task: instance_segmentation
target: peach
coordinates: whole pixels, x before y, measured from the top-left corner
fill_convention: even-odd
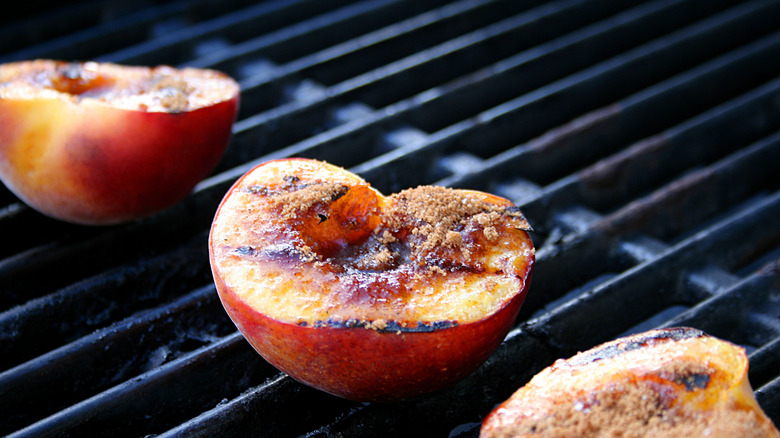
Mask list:
[[[561,359],[539,373],[491,412],[482,423],[481,438],[506,437],[544,438],[577,436],[582,437],[746,437],[779,438],[780,434],[770,419],[758,405],[748,379],[748,358],[743,348],[688,327],[678,327],[650,331],[613,340],[567,359]]]
[[[362,401],[386,401],[412,398],[448,387],[475,370],[494,352],[512,326],[525,297],[534,265],[534,250],[527,221],[510,201],[484,192],[422,186],[385,197],[356,175],[332,164],[306,159],[283,159],[266,162],[244,174],[226,194],[215,215],[209,238],[209,255],[215,283],[224,308],[248,341],[267,361],[300,382],[341,397]]]
[[[221,158],[229,142],[239,103],[239,86],[234,80],[219,72],[199,69],[176,69],[165,66],[150,68],[90,62],[76,63],[48,60],[35,60],[0,65],[0,178],[12,192],[28,205],[46,215],[69,222],[100,225],[128,221],[147,216],[173,205],[189,194],[195,185],[212,171]]]

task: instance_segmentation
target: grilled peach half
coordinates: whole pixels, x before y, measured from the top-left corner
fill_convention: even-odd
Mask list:
[[[779,432],[757,403],[747,377],[748,360],[744,349],[691,328],[680,327],[646,332],[612,341],[564,360],[559,360],[541,372],[488,415],[482,424],[481,437],[531,437],[538,438],[561,437],[706,437],[719,438],[742,437],[780,437]]]
[[[198,182],[212,171],[221,158],[229,142],[239,103],[239,86],[234,80],[219,72],[201,69],[176,69],[165,66],[151,68],[91,62],[67,62],[48,60],[34,60],[0,65],[0,178],[10,190],[31,207],[51,217],[70,222],[86,224],[110,224],[141,218],[171,206],[186,196]]]
[[[534,263],[534,251],[526,220],[510,201],[490,194],[437,187],[419,187],[385,197],[356,175],[332,164],[306,159],[282,159],[263,163],[243,175],[224,197],[213,222],[209,239],[210,261],[217,289],[226,311],[249,342],[267,361],[300,382],[338,396],[358,401],[385,401],[411,398],[450,386],[480,366],[501,342],[513,324],[526,294]]]

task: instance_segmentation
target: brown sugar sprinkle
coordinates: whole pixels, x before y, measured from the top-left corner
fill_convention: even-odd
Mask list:
[[[559,438],[570,437],[674,438],[707,436],[716,438],[775,436],[767,423],[759,420],[755,414],[738,405],[734,398],[706,409],[689,405],[680,399],[681,395],[707,391],[720,391],[721,379],[717,375],[720,371],[706,363],[683,360],[671,360],[643,374],[622,372],[610,377],[609,381],[598,385],[547,385],[550,380],[565,381],[580,373],[596,373],[600,369],[584,367],[579,360],[559,360],[554,366],[555,372],[544,376],[539,382],[531,381],[533,388],[518,398],[509,400],[502,426],[482,435],[486,438],[511,437]]]
[[[485,204],[476,199],[449,188],[434,186],[422,186],[405,190],[391,196],[395,201],[387,212],[389,217],[402,221],[402,216],[410,216],[428,224],[442,225],[447,229],[454,227],[463,217],[475,215],[485,210]],[[398,222],[396,227],[402,223]],[[392,222],[388,221],[391,226]]]
[[[666,438],[708,436],[721,438],[732,437],[768,437],[767,426],[756,421],[753,414],[735,406],[726,406],[716,412],[687,412],[683,406],[676,405],[674,400],[669,398],[659,386],[648,385],[632,379],[626,379],[576,402],[557,404],[555,411],[542,418],[523,422],[495,434],[490,438],[519,436],[544,438],[585,437],[611,437],[638,438],[645,437]]]
[[[285,221],[296,219],[298,217],[298,213],[306,211],[314,205],[319,203],[326,204],[332,202],[345,194],[349,188],[341,184],[325,182],[301,185],[294,185],[298,178],[292,177],[287,178],[288,184],[280,191],[276,192],[265,189],[255,189],[264,192],[263,194],[274,194],[274,196],[269,196],[268,201],[274,209],[281,208],[280,220]]]
[[[494,242],[498,239],[500,227],[508,218],[515,218],[514,225],[528,230],[526,221],[517,210],[510,207],[488,203],[478,195],[464,191],[434,186],[420,186],[390,196],[372,236],[358,246],[339,253],[333,261],[345,266],[367,271],[381,271],[392,270],[407,262],[411,262],[431,272],[445,274],[445,270],[426,261],[426,255],[438,248],[456,249],[466,260],[470,260],[475,249],[472,238],[467,243],[462,233],[482,229],[485,241]],[[294,175],[287,175],[282,184],[275,186],[251,186],[244,189],[248,193],[261,195],[273,211],[277,212],[280,222],[293,222],[318,205],[323,207],[322,216],[327,217],[329,204],[343,196],[351,189],[347,186],[336,182],[314,181],[304,183]],[[397,241],[405,232],[410,232],[413,238]]]
[[[427,236],[420,250],[430,250],[436,247],[461,247],[464,242],[458,230],[465,227],[469,219],[483,227],[485,238],[493,243],[499,236],[495,226],[508,215],[515,215],[514,211],[509,213],[505,207],[488,204],[478,197],[458,190],[435,186],[422,186],[412,189],[408,189],[391,196],[393,200],[390,208],[386,209],[384,222],[389,229],[397,230],[410,223],[417,225],[412,234]],[[517,217],[522,218],[518,211]]]
[[[149,91],[156,97],[163,108],[173,112],[180,112],[189,109],[189,101],[188,96],[193,90],[192,86],[182,79],[167,75],[156,76],[154,84]]]
[[[387,230],[383,230],[382,233],[381,241],[386,244],[389,244],[394,242],[397,240],[394,235]]]
[[[496,227],[490,226],[484,228],[483,233],[488,241],[491,242],[496,242],[498,239],[499,235],[495,228]]]
[[[388,325],[386,320],[381,318],[374,321],[368,322],[366,322],[365,327],[365,328],[379,331],[386,329]]]
[[[400,256],[391,250],[386,246],[380,246],[375,249],[366,251],[357,257],[354,262],[355,267],[362,270],[373,271],[389,270],[397,266],[400,261]]]

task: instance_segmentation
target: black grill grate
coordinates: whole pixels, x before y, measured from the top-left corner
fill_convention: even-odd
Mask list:
[[[62,10],[24,9],[0,28],[0,61],[36,58],[91,59],[124,63],[186,65],[222,69],[242,82],[242,107],[229,150],[218,170],[184,202],[156,216],[127,225],[93,228],[62,224],[31,211],[2,188],[0,206],[0,433],[15,436],[365,436],[428,435],[475,437],[480,421],[494,406],[552,361],[622,335],[660,326],[689,325],[747,347],[751,362],[750,378],[762,407],[780,424],[780,226],[780,32],[780,1],[692,0],[632,2],[609,0],[510,1],[506,0],[226,1],[137,1],[77,2]],[[208,267],[205,238],[217,204],[234,179],[259,162],[288,155],[323,159],[356,171],[385,193],[426,183],[491,191],[518,202],[534,227],[539,262],[517,327],[487,363],[455,388],[415,402],[359,405],[299,385],[264,362],[239,335],[219,304]]]

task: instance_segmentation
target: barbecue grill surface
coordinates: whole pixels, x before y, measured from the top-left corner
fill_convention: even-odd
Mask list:
[[[24,4],[0,25],[0,62],[39,58],[215,68],[234,76],[242,85],[242,105],[229,150],[216,171],[183,202],[155,216],[129,224],[98,228],[64,224],[37,214],[0,187],[0,435],[21,436],[435,436],[474,437],[485,414],[551,362],[620,336],[658,327],[690,326],[746,347],[750,358],[750,378],[760,404],[777,425],[780,419],[780,82],[780,1],[470,0],[263,1],[131,1]],[[274,369],[252,350],[221,309],[208,266],[206,238],[217,205],[236,177],[267,159],[295,156],[321,159],[354,170],[386,194],[425,183],[489,191],[515,200],[533,226],[538,258],[533,282],[515,329],[485,365],[454,388],[411,402],[384,404],[353,403],[307,388]]]

